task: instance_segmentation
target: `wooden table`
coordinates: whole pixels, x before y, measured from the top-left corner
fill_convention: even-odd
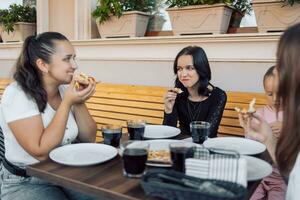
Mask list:
[[[65,166],[54,162],[49,159],[34,165],[27,166],[26,170],[28,175],[36,177],[52,183],[84,193],[99,197],[99,198],[116,199],[120,200],[156,199],[146,196],[140,184],[138,179],[127,178],[123,176],[122,167],[122,158],[118,155],[117,157],[104,163],[92,166],[80,167]],[[256,188],[259,181],[249,183],[248,189],[249,193],[248,196],[250,196]]]
[[[104,163],[92,166],[82,167],[74,167],[62,165],[54,162],[50,160],[50,159],[31,166],[27,166],[26,170],[28,175],[36,177],[54,183],[58,185],[78,191],[83,193],[90,194],[100,197],[115,200],[113,199],[127,200],[148,199],[152,199],[152,198],[145,196],[144,192],[142,188],[139,183],[139,179],[127,178],[123,176],[122,167],[122,159],[118,156],[112,160],[108,161]]]

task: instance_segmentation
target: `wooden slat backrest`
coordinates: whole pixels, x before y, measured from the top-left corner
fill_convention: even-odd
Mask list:
[[[89,110],[92,115],[97,123],[99,130],[103,124],[115,124],[120,125],[126,128],[126,121],[130,119],[141,119],[146,120],[148,124],[162,124],[163,116],[163,96],[167,89],[168,88],[163,87],[149,86],[125,85],[118,84],[98,83],[97,85],[95,94],[86,103]],[[99,131],[97,140],[101,140],[101,136]]]
[[[124,132],[126,132],[126,120],[131,119],[142,119],[146,120],[148,124],[161,124],[163,119],[163,96],[167,89],[166,87],[146,86],[128,85],[104,83],[98,83],[97,85],[95,94],[88,100],[86,104],[91,114],[97,123],[98,128],[99,130],[97,134],[97,141],[101,141],[102,138],[100,130],[103,124],[112,124],[124,126]],[[237,136],[243,136],[244,132],[239,124],[237,114],[233,107],[248,107],[250,101],[254,98],[256,98],[256,109],[266,104],[266,100],[264,94],[260,93],[238,92],[227,92],[227,101],[218,132],[220,136],[228,136],[232,135]],[[6,85],[11,81],[8,79],[0,79],[0,99]]]
[[[3,93],[6,87],[11,81],[11,79],[5,78],[0,78],[0,100],[1,98]]]

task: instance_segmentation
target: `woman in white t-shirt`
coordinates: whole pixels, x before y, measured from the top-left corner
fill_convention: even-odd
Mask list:
[[[14,75],[15,82],[11,83],[4,91],[1,101],[0,124],[3,130],[5,145],[5,159],[3,162],[2,171],[3,181],[1,189],[1,199],[51,199],[91,199],[86,196],[68,189],[62,188],[33,177],[27,177],[25,169],[26,166],[47,159],[50,151],[58,146],[69,144],[76,139],[82,142],[94,142],[96,134],[96,124],[90,115],[84,103],[95,92],[95,84],[92,80],[87,87],[79,89],[75,87],[74,72],[77,68],[75,51],[73,47],[66,37],[59,33],[53,32],[46,32],[35,36],[30,36],[24,42],[21,53],[16,63],[16,67]]]
[[[277,164],[281,173],[286,179],[288,183],[286,198],[288,200],[294,200],[299,199],[300,195],[300,113],[300,36],[300,23],[287,29],[280,39],[277,52],[277,62],[276,67],[273,72],[274,76],[274,84],[275,86],[274,91],[276,91],[277,111],[282,104],[283,112],[283,120],[281,132],[283,133],[278,138],[272,134],[272,130],[265,120],[257,114],[252,115],[259,121],[252,120],[252,117],[246,119],[248,135],[266,144],[268,150],[275,163]]]

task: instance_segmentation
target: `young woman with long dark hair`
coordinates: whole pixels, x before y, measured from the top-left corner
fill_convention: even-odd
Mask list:
[[[190,122],[195,121],[205,121],[210,123],[210,132],[209,137],[216,137],[218,129],[226,102],[227,98],[226,93],[219,88],[214,86],[210,83],[211,77],[211,72],[209,63],[205,52],[201,47],[195,46],[188,46],[180,51],[175,58],[173,69],[176,76],[175,85],[176,88],[180,88],[183,92],[179,95],[173,90],[168,91],[165,95],[164,99],[165,103],[165,112],[163,124],[173,126],[177,126],[177,121],[179,121],[181,132],[185,134],[190,134]]]
[[[283,112],[283,121],[281,133],[278,139],[272,132],[272,130],[263,118],[255,114],[252,116],[259,121],[248,119],[247,124],[249,129],[248,134],[258,140],[266,144],[268,150],[275,163],[277,164],[281,173],[286,179],[288,183],[286,198],[288,200],[295,200],[300,198],[300,153],[299,155],[300,148],[300,58],[299,54],[300,50],[300,24],[296,24],[286,30],[280,39],[277,52],[277,62],[275,70],[273,72],[275,76],[275,89],[277,92],[277,111],[281,105],[282,106]]]
[[[1,117],[0,124],[3,130],[5,145],[5,158],[3,162],[2,173],[3,178],[1,196],[1,200],[12,199],[21,199],[25,200],[36,199],[89,199],[89,197],[65,188],[54,185],[34,177],[28,177],[25,170],[25,166],[37,163],[48,158],[49,152],[53,149],[59,146],[69,144],[76,139],[82,142],[94,142],[96,134],[96,124],[89,113],[84,103],[95,91],[95,83],[91,81],[85,89],[75,89],[75,82],[74,73],[77,68],[75,51],[73,47],[66,37],[59,33],[53,32],[46,32],[35,36],[30,36],[25,40],[19,57],[17,60],[14,76],[15,81],[5,88],[1,101]]]

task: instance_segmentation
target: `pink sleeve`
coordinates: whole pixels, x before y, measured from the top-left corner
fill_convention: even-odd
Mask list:
[[[256,110],[256,114],[259,115],[259,116],[264,118],[264,107],[260,108]]]

